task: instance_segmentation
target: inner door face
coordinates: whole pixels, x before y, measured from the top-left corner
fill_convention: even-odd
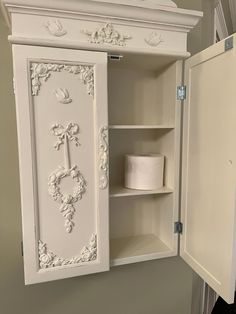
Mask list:
[[[228,302],[234,302],[236,258],[235,229],[235,202],[236,180],[236,81],[236,57],[235,48],[225,52],[225,42],[221,42],[187,60],[185,67],[185,83],[187,87],[187,99],[184,105],[184,127],[183,160],[182,216],[183,226],[183,234],[181,238],[181,256],[214,290]]]

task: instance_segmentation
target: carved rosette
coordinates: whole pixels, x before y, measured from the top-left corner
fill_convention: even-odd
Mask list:
[[[31,76],[32,94],[33,96],[37,96],[38,94],[43,81],[45,82],[50,77],[52,72],[59,72],[66,71],[75,75],[78,75],[80,79],[86,87],[87,89],[87,93],[92,96],[94,96],[94,68],[93,66],[81,65],[65,65],[61,64],[43,63],[31,63]]]
[[[83,264],[83,263],[95,261],[97,258],[97,235],[93,234],[88,245],[83,248],[80,253],[80,256],[73,257],[69,259],[65,258],[58,257],[57,255],[47,249],[47,244],[39,240],[38,245],[39,263],[40,269],[44,269],[63,266],[78,264]]]
[[[96,30],[94,31],[84,30],[80,31],[88,36],[88,40],[90,43],[101,44],[107,44],[119,46],[126,46],[126,41],[132,38],[131,36],[122,34],[116,30],[115,30],[114,26],[110,23],[106,23],[106,24],[102,26]]]
[[[101,128],[99,136],[99,168],[100,172],[99,181],[99,188],[101,189],[105,189],[108,187],[109,177],[108,173],[109,169],[108,155],[109,151],[108,142],[108,127],[106,126]]]

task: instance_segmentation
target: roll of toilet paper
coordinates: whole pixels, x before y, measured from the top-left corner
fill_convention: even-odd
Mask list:
[[[149,190],[154,190],[159,189],[163,187],[164,167],[164,156],[159,154],[152,154],[148,155],[125,155],[125,187],[132,189]]]

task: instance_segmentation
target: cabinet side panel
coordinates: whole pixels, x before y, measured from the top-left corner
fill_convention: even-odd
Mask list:
[[[106,67],[107,57],[105,53],[94,53],[82,51],[36,47],[18,46],[13,46],[17,114],[21,188],[24,254],[25,280],[27,284],[64,278],[96,272],[108,270],[109,266],[108,227],[108,161],[107,106],[107,80]]]
[[[214,290],[228,302],[234,302],[236,260],[235,231],[235,195],[236,173],[236,148],[235,143],[236,125],[235,121],[236,111],[235,102],[236,94],[235,83],[236,77],[235,48],[225,52],[224,42],[220,42],[197,55],[191,58],[186,62],[185,77],[187,88],[187,100],[184,106],[184,129],[183,162],[182,218],[184,229],[181,239],[181,256]]]

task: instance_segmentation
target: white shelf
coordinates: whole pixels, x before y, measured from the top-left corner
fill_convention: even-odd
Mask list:
[[[173,189],[172,189],[165,187],[162,188],[157,190],[141,190],[129,189],[122,187],[110,187],[110,197],[123,197],[134,196],[143,195],[162,194],[166,194],[173,193]]]
[[[118,129],[123,130],[128,129],[126,130],[133,129],[170,129],[170,130],[175,128],[175,126],[173,125],[111,125],[110,124],[109,129]]]
[[[144,235],[140,235],[120,238],[110,240],[111,258],[111,266],[114,266],[143,261],[172,256],[176,255],[176,253],[160,240],[156,235],[152,234],[148,234]]]

